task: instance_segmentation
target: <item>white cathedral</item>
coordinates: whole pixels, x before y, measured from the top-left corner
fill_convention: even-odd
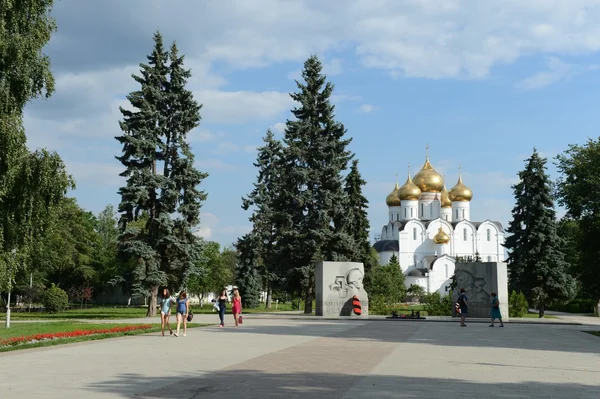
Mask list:
[[[480,259],[484,262],[504,261],[504,231],[500,222],[488,220],[476,222],[470,220],[470,205],[473,195],[472,190],[465,185],[460,174],[456,185],[448,191],[443,178],[432,166],[427,156],[423,168],[412,179],[410,173],[404,185],[399,186],[397,181],[393,191],[387,196],[386,201],[389,211],[389,221],[383,228],[380,237],[374,245],[382,265],[388,264],[392,255],[396,255],[404,274],[407,288],[413,284],[420,285],[428,293],[438,292],[442,295],[447,295],[454,271],[456,261],[462,258]]]

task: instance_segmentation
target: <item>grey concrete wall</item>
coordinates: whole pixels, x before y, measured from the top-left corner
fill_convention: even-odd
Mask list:
[[[368,318],[368,296],[363,286],[364,271],[364,267],[362,263],[352,262],[332,262],[324,261],[317,264],[315,269],[316,293],[316,316],[335,317]]]
[[[468,300],[469,306],[469,317],[490,317],[491,305],[491,292],[497,292],[500,303],[500,309],[504,320],[509,320],[508,307],[508,284],[507,265],[503,262],[473,262],[467,263],[457,262],[455,266],[455,272],[457,284],[456,290],[453,293],[453,300],[457,301],[459,290],[464,287]]]

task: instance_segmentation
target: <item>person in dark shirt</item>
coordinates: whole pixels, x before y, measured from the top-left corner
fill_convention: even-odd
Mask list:
[[[466,326],[465,322],[466,318],[468,315],[468,299],[465,293],[465,289],[461,287],[460,292],[460,294],[458,298],[458,302],[460,310],[460,318],[461,324],[460,323],[461,328]]]

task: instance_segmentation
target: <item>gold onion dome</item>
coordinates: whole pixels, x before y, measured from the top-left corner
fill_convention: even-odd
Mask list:
[[[440,226],[438,231],[434,237],[433,236],[433,241],[437,244],[448,244],[450,240],[450,238],[448,234],[443,230],[442,226]]]
[[[400,187],[398,193],[400,200],[419,200],[421,196],[421,191],[419,187],[413,182],[409,174],[406,181],[402,187]]]
[[[441,193],[441,198],[440,200],[441,204],[441,208],[450,208],[452,205],[452,203],[449,197],[449,194],[446,188],[445,183],[443,189]]]
[[[464,184],[460,175],[457,183],[449,192],[449,197],[452,202],[458,201],[461,202],[470,202],[473,196],[472,190],[465,185]]]
[[[438,172],[434,170],[428,158],[420,171],[415,175],[413,179],[414,183],[418,186],[421,192],[436,192],[438,193],[442,191],[444,185],[442,176]]]
[[[398,184],[398,182],[397,181],[394,189],[386,198],[386,203],[388,207],[396,206],[400,206],[401,205],[401,201],[399,195],[400,188]]]

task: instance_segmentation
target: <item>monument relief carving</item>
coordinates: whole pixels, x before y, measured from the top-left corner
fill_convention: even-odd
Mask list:
[[[479,317],[486,318],[490,316],[491,302],[491,293],[496,292],[500,299],[503,318],[508,319],[508,294],[506,264],[502,262],[468,262],[466,263],[458,262],[455,270],[456,286],[452,298],[454,303],[458,300],[459,290],[463,288],[468,299],[469,309],[469,317]]]
[[[362,263],[348,262],[322,262],[317,264],[315,273],[316,281],[316,314],[321,316],[332,317],[368,317],[368,297],[363,285],[364,273],[364,267]]]

